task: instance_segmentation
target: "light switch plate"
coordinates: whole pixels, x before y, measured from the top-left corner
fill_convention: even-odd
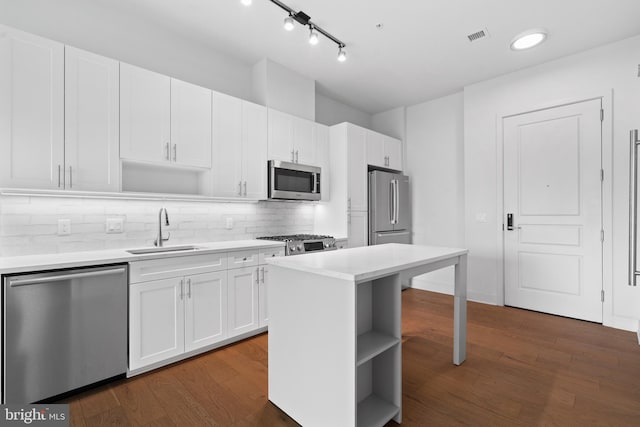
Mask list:
[[[122,218],[107,218],[106,221],[106,233],[108,234],[112,234],[123,233],[124,229],[123,220]]]
[[[57,233],[59,236],[70,235],[71,233],[71,224],[70,219],[59,219],[58,222],[58,228]]]
[[[233,217],[227,217],[226,220],[225,228],[229,230],[232,229],[233,229],[234,224]]]

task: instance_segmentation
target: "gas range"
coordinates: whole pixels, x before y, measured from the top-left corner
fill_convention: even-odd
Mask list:
[[[286,242],[285,251],[285,255],[294,255],[318,251],[336,250],[335,240],[332,236],[307,234],[294,234],[292,235],[271,236],[259,237],[256,239],[281,241]]]

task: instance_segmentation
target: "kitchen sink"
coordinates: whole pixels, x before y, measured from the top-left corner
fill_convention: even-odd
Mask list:
[[[181,246],[173,246],[159,247],[147,248],[133,249],[127,250],[128,253],[135,254],[151,254],[158,253],[175,252],[194,251],[202,248],[198,246],[188,245],[183,245]]]

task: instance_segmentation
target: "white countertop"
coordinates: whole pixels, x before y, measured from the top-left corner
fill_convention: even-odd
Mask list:
[[[49,254],[30,255],[10,257],[0,257],[0,274],[7,274],[56,269],[80,267],[94,265],[130,262],[142,260],[205,254],[209,253],[253,249],[261,249],[283,247],[283,242],[259,240],[241,240],[239,241],[230,241],[199,243],[192,244],[200,249],[195,250],[167,252],[148,254],[131,254],[125,249],[90,251]]]
[[[388,244],[353,248],[333,251],[318,252],[293,256],[274,258],[265,261],[269,264],[341,279],[351,280],[357,282],[369,280],[427,264],[466,254],[467,249],[392,243]]]

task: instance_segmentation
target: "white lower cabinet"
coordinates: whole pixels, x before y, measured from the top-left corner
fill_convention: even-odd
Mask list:
[[[271,257],[284,256],[284,247],[251,249],[130,262],[129,311],[129,373],[134,375],[176,360],[195,354],[198,350],[205,351],[247,336],[264,330],[268,322],[267,308],[268,268],[264,260]]]
[[[350,211],[348,214],[348,248],[363,246],[368,246],[368,212],[364,211]]]
[[[232,337],[250,331],[259,327],[259,267],[245,267],[228,270],[228,316],[229,336]]]

